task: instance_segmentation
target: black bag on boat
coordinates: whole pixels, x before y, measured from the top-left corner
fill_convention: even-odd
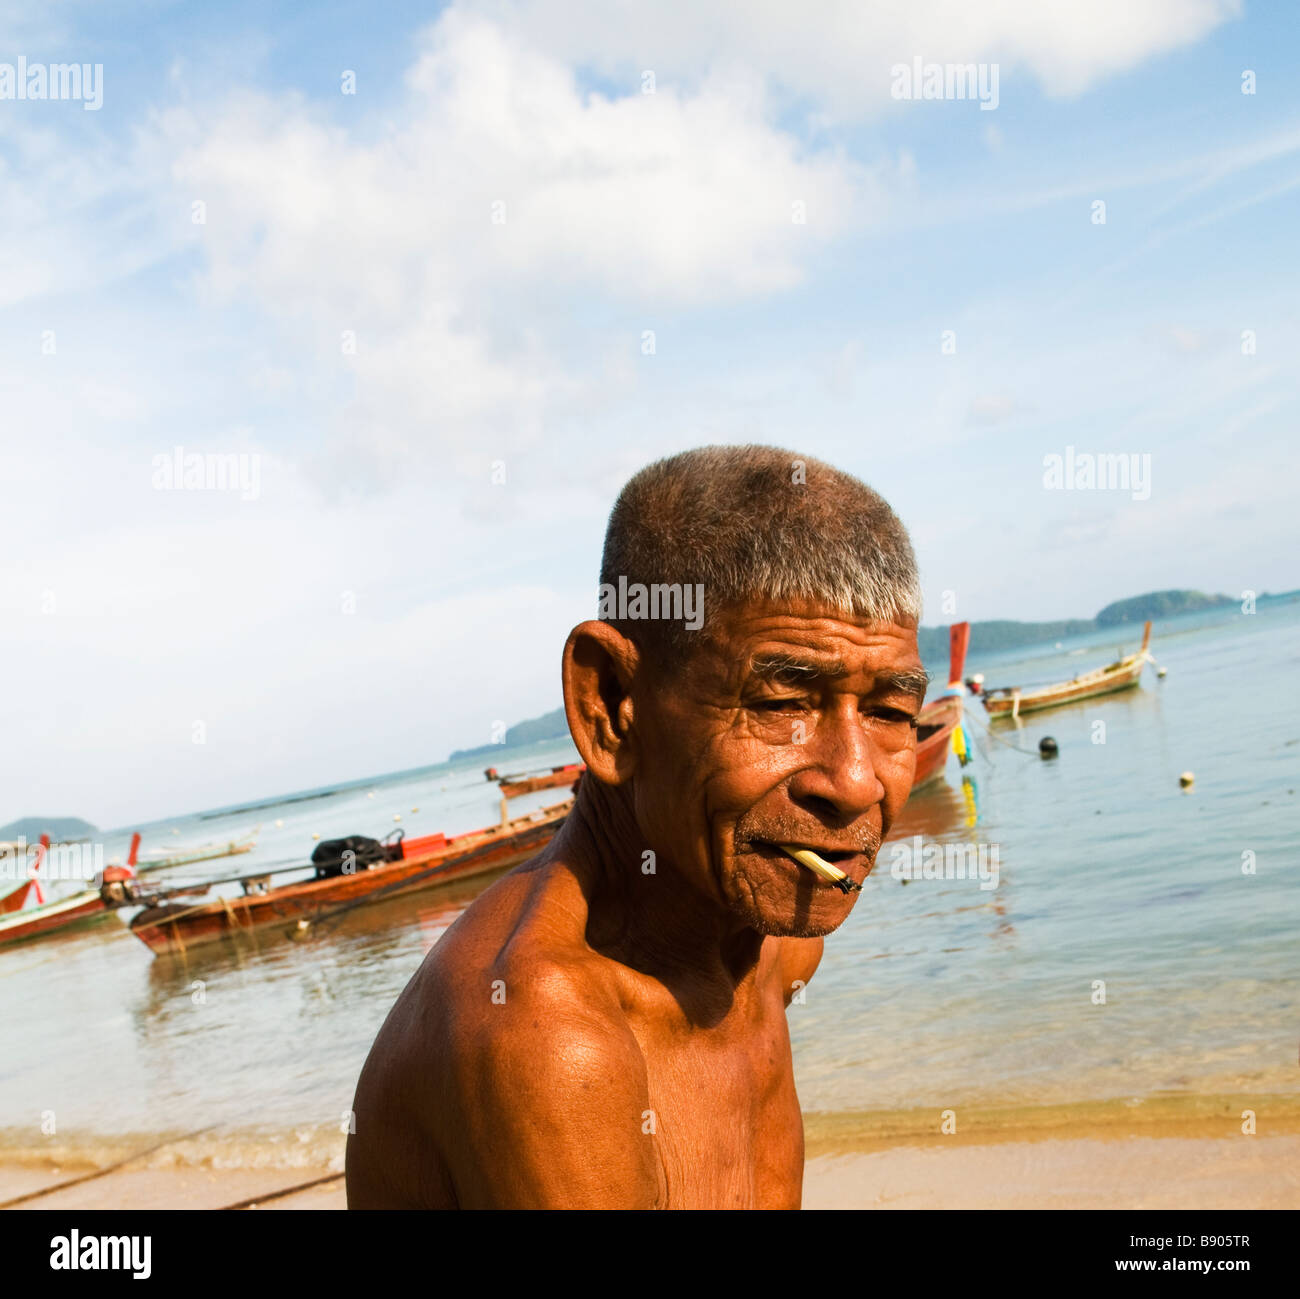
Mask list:
[[[321,842],[313,851],[311,861],[316,867],[316,879],[323,879],[368,869],[377,864],[392,860],[388,848],[377,840],[363,836],[350,836],[346,838]]]

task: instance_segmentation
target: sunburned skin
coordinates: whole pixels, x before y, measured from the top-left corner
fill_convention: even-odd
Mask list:
[[[859,896],[792,859],[790,850],[814,853],[859,887],[912,786],[916,719],[926,689],[913,627],[759,603],[711,617],[711,635],[676,674],[659,675],[609,623],[583,623],[569,636],[564,669],[566,716],[588,770],[565,826],[544,853],[491,886],[442,937],[398,1000],[377,1039],[359,1081],[346,1156],[350,1207],[505,1208],[797,1208],[802,1194],[803,1132],[784,1008],[817,968],[825,936],[844,922]]]

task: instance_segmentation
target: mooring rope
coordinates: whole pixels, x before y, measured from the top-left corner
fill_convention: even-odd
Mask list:
[[[242,1210],[256,1206],[266,1202],[283,1198],[301,1191],[342,1179],[345,1173],[334,1173],[262,1195],[251,1197],[228,1205],[220,1206],[220,1211]]]
[[[991,729],[989,724],[970,709],[964,708],[964,714],[980,724],[989,738],[1023,755],[1036,758],[1040,756],[1036,751],[1025,749],[1004,739]]]

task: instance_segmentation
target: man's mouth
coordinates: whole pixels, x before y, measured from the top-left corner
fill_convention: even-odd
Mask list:
[[[823,886],[836,888],[845,893],[861,891],[863,882],[874,864],[874,854],[861,850],[840,848],[792,840],[777,842],[751,838],[741,847],[773,859],[797,862],[809,876]]]

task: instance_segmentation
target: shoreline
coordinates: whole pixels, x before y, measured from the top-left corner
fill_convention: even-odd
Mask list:
[[[940,1108],[805,1115],[806,1149],[804,1208],[1300,1208],[1300,1095],[1178,1095],[1051,1106],[991,1107],[957,1103],[952,1108],[957,1130],[944,1134]],[[103,1147],[98,1161],[65,1146],[0,1149],[0,1207],[60,1210],[254,1207],[272,1209],[343,1209],[343,1136],[332,1136],[330,1152],[269,1143],[253,1148],[180,1134],[171,1142],[152,1141]],[[1255,1135],[1243,1134],[1242,1110],[1255,1114]]]
[[[806,1157],[867,1153],[902,1145],[969,1145],[1030,1142],[1060,1139],[1110,1140],[1126,1137],[1225,1139],[1243,1135],[1244,1113],[1254,1114],[1255,1135],[1300,1136],[1300,1093],[1158,1093],[1152,1096],[1052,1104],[1001,1106],[957,1102],[947,1107],[939,1105],[901,1110],[867,1110],[852,1112],[804,1112]],[[955,1131],[943,1132],[944,1115],[952,1113]]]

